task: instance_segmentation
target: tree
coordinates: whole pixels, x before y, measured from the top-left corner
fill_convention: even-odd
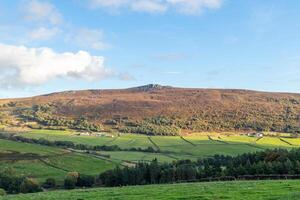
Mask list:
[[[20,186],[22,183],[24,179],[24,177],[17,175],[15,171],[10,168],[9,168],[0,172],[0,188],[2,188],[7,191],[6,192],[11,194],[15,194],[20,192]]]
[[[69,172],[66,176],[64,182],[64,188],[67,189],[73,189],[75,188],[79,177],[79,173],[77,172]]]
[[[25,178],[21,185],[20,186],[20,192],[25,193],[31,193],[43,191],[42,190],[40,186],[37,181],[31,178]]]
[[[91,187],[95,184],[95,180],[94,176],[80,174],[77,181],[76,186],[83,187]]]
[[[48,178],[47,180],[46,178],[45,184],[44,182],[43,187],[48,189],[51,188],[55,188],[56,186],[56,182],[54,178]]]
[[[0,188],[0,197],[3,196],[5,196],[6,195],[6,191],[4,189]]]

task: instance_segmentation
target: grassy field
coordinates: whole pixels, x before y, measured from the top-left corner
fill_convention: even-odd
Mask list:
[[[201,157],[207,157],[215,154],[236,155],[243,153],[258,151],[263,149],[280,147],[285,148],[300,147],[300,139],[285,139],[288,143],[281,140],[279,138],[267,136],[261,139],[254,137],[240,136],[229,133],[219,134],[221,133],[213,133],[210,137],[206,136],[210,133],[197,133],[182,137],[166,136],[155,136],[149,137],[145,135],[129,134],[121,134],[115,137],[77,136],[76,132],[68,131],[35,130],[34,130],[26,133],[22,133],[22,137],[37,138],[44,138],[48,140],[64,140],[71,141],[75,143],[79,143],[91,145],[117,145],[122,148],[126,148],[137,147],[146,148],[150,146],[163,152],[159,154],[148,153],[124,152],[101,152],[104,154],[109,154],[113,160],[120,162],[124,160],[130,161],[147,160],[157,157],[159,161],[163,162],[172,160],[185,159],[190,159],[195,160]]]
[[[119,164],[124,165],[141,161],[150,161],[157,158],[159,162],[170,162],[181,159],[187,159],[196,160],[199,158],[211,156],[215,154],[236,155],[243,153],[259,151],[269,148],[287,148],[300,147],[300,139],[283,138],[271,137],[267,136],[260,139],[253,137],[241,136],[230,134],[213,134],[209,137],[205,134],[194,134],[182,137],[156,136],[149,137],[145,135],[123,134],[113,137],[79,136],[77,132],[69,131],[34,130],[24,133],[20,133],[23,137],[34,138],[44,138],[48,140],[52,140],[71,141],[78,144],[99,145],[117,145],[123,148],[139,147],[143,148],[152,147],[160,150],[160,153],[139,152],[129,151],[104,151],[98,152],[102,155],[109,155],[111,158],[101,157],[96,158],[91,155],[76,153],[58,148],[16,142],[4,140],[0,140],[0,168],[11,167],[18,172],[43,180],[49,177],[53,177],[62,180],[67,171],[76,171],[87,174],[98,174]],[[14,153],[15,159],[7,159],[7,153]]]
[[[26,175],[30,177],[37,178],[40,182],[48,178],[56,178],[59,182],[63,180],[66,173],[72,171],[76,171],[85,174],[96,175],[102,172],[112,168],[116,166],[116,164],[111,162],[106,161],[86,155],[71,152],[58,148],[16,142],[5,140],[0,140],[0,169],[10,168],[14,169],[17,173]]]
[[[86,200],[103,199],[125,199],[129,200],[152,199],[178,199],[185,200],[183,199],[223,200],[227,199],[234,200],[296,200],[300,199],[300,180],[287,180],[283,181],[250,181],[228,182],[191,183],[164,185],[131,186],[127,187],[111,188],[103,188],[83,190],[63,191],[56,191],[32,194],[5,196],[0,200],[55,200],[59,199],[70,200],[77,200],[82,199]]]
[[[65,150],[60,149],[51,147],[47,147],[38,145],[22,143],[12,141],[4,140],[0,139],[0,152],[3,151],[16,151],[22,153],[33,153],[41,155],[53,155],[60,154],[66,152]]]

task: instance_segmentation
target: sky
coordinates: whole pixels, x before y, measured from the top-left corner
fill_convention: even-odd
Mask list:
[[[293,92],[300,93],[300,1],[294,0],[107,0],[0,0],[0,98],[30,96],[66,90],[125,88],[143,85],[152,83],[178,87],[201,88],[222,88],[245,89],[280,92]]]

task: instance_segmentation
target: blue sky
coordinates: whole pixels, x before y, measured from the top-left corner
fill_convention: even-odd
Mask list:
[[[182,87],[213,88],[238,88],[271,91],[300,92],[300,1],[293,0],[166,0],[49,0],[0,0],[0,98],[37,95],[56,91],[99,88],[124,88],[152,83]]]

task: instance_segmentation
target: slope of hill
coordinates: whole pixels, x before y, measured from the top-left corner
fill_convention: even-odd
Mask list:
[[[243,90],[219,89],[197,89],[177,88],[152,84],[139,87],[126,89],[104,90],[69,91],[21,99],[16,99],[2,100],[6,103],[3,107],[10,107],[14,112],[26,108],[30,108],[34,105],[46,105],[50,108],[52,116],[73,119],[77,119],[84,116],[87,121],[97,124],[107,125],[114,128],[133,126],[142,126],[146,123],[161,126],[175,126],[185,130],[202,131],[248,131],[252,130],[261,131],[274,131],[300,133],[300,94],[284,93],[274,93]]]

